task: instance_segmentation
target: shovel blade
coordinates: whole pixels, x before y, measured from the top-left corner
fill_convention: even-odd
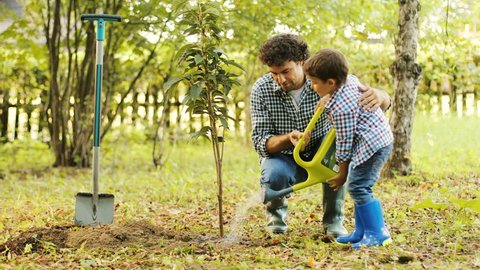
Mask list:
[[[76,198],[75,217],[74,221],[75,225],[84,226],[93,226],[106,224],[110,224],[113,222],[114,212],[114,194],[98,194],[98,200],[96,212],[94,212],[93,197],[92,193],[84,193],[82,192],[77,194]]]

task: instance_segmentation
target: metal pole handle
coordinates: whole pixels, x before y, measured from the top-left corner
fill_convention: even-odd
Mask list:
[[[98,203],[98,194],[99,186],[98,182],[99,174],[99,160],[100,148],[101,106],[102,73],[103,65],[103,42],[105,38],[105,25],[106,21],[119,22],[121,21],[121,17],[117,15],[99,14],[81,14],[81,21],[97,21],[96,55],[96,65],[95,88],[94,124],[94,133],[93,156],[93,194],[92,198],[93,202],[93,220],[96,220],[97,207]]]

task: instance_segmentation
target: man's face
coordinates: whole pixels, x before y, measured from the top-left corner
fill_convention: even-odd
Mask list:
[[[300,89],[303,85],[305,81],[305,76],[303,70],[303,62],[286,61],[282,65],[278,66],[268,66],[269,70],[275,80],[282,89],[287,92],[294,90]]]

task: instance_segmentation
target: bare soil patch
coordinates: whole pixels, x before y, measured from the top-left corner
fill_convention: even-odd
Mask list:
[[[0,253],[8,251],[18,254],[22,254],[26,248],[33,252],[40,252],[47,246],[52,246],[51,243],[57,248],[77,248],[92,249],[97,248],[116,249],[127,246],[141,245],[147,247],[157,244],[160,239],[167,240],[181,241],[186,239],[176,232],[170,232],[159,226],[143,221],[136,221],[125,224],[114,224],[106,226],[88,227],[80,227],[71,225],[67,226],[55,226],[47,228],[33,228],[23,232],[0,245]]]

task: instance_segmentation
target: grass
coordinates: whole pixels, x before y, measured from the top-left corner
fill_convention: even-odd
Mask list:
[[[411,176],[379,181],[374,190],[384,205],[385,216],[394,240],[393,246],[356,251],[330,243],[322,231],[321,219],[322,215],[320,185],[297,192],[290,200],[289,234],[282,236],[271,236],[265,232],[262,205],[255,205],[240,217],[241,224],[232,224],[232,220],[246,202],[258,193],[259,166],[257,157],[252,148],[227,137],[224,162],[225,227],[227,234],[234,230],[241,230],[239,241],[226,242],[218,238],[216,183],[210,144],[203,142],[190,143],[180,142],[164,151],[171,153],[163,169],[155,169],[151,160],[151,144],[141,132],[126,128],[114,130],[102,143],[101,192],[114,194],[116,205],[114,224],[96,229],[72,227],[76,192],[91,190],[91,169],[51,168],[53,158],[46,145],[33,141],[19,141],[0,146],[0,185],[2,193],[0,201],[0,244],[17,242],[16,251],[11,247],[0,255],[0,269],[191,269],[298,269],[311,268],[366,269],[480,269],[480,206],[480,159],[478,130],[480,118],[464,118],[460,120],[454,117],[437,118],[417,113],[414,128],[412,154],[414,172]],[[352,200],[346,197],[346,228],[352,229]]]

